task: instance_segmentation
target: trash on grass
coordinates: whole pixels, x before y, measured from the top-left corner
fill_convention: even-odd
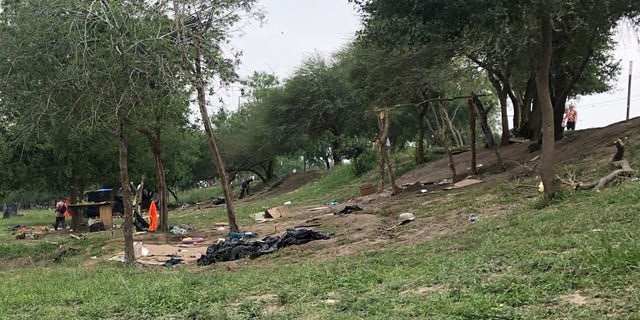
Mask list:
[[[342,215],[351,213],[357,211],[359,211],[364,210],[356,205],[349,205],[347,206],[346,206],[341,210],[337,212],[333,213],[336,215]]]
[[[174,226],[168,231],[172,234],[177,234],[184,235],[188,232],[187,231],[186,229]]]
[[[401,213],[398,218],[399,218],[399,222],[391,227],[386,229],[382,229],[385,231],[391,231],[400,226],[408,223],[412,221],[416,218],[414,213],[408,212],[404,212],[406,213]]]
[[[255,258],[261,255],[271,253],[282,248],[293,245],[300,245],[315,240],[322,240],[331,238],[329,234],[322,233],[307,229],[289,229],[283,236],[279,237],[270,236],[260,240],[254,241],[232,240],[221,243],[214,244],[208,247],[206,253],[197,260],[197,264],[201,266],[208,265],[218,262],[237,260],[248,257]]]

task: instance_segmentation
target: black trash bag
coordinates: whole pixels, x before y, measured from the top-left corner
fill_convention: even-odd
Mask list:
[[[149,225],[149,224],[139,213],[135,212],[134,215],[134,224],[137,232],[145,231],[148,231]]]
[[[89,226],[89,231],[92,232],[105,231],[105,227],[103,222],[96,222]]]
[[[238,260],[244,258],[255,258],[261,255],[270,253],[286,246],[303,244],[314,240],[329,239],[331,235],[307,229],[290,229],[281,237],[274,237],[270,236],[258,241],[246,241],[235,239],[230,239],[222,243],[214,244],[208,247],[206,253],[197,260],[197,265],[207,265],[219,262]]]
[[[335,213],[335,215],[341,215],[348,214],[352,212],[364,210],[356,205],[349,205],[347,206],[346,206],[341,210]]]
[[[223,198],[218,197],[212,201],[212,204],[217,205],[223,204],[225,203],[225,199]]]

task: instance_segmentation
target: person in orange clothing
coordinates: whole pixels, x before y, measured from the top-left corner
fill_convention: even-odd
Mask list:
[[[569,104],[568,106],[568,110],[566,112],[563,121],[564,124],[566,121],[566,130],[575,130],[575,126],[577,121],[578,114],[573,104]]]

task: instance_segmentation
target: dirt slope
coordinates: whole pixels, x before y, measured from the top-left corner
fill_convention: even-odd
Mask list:
[[[423,242],[437,236],[458,231],[469,226],[469,212],[454,209],[449,214],[437,216],[430,215],[429,207],[448,205],[460,194],[487,184],[500,183],[526,175],[530,176],[534,174],[533,168],[539,152],[530,152],[526,143],[501,147],[500,151],[506,170],[496,170],[496,158],[493,151],[485,149],[478,150],[477,163],[482,165],[479,175],[472,177],[484,181],[473,186],[452,190],[444,190],[445,186],[431,185],[423,186],[418,184],[438,182],[452,177],[447,157],[426,164],[399,177],[399,184],[407,187],[401,195],[391,196],[388,192],[350,200],[337,206],[318,205],[306,207],[292,206],[288,217],[244,227],[245,231],[257,232],[260,238],[268,236],[280,236],[287,228],[304,227],[334,234],[330,240],[314,241],[304,245],[285,248],[294,258],[298,253],[304,255],[306,259],[326,259],[379,249],[391,244],[408,245]],[[556,157],[559,165],[570,163],[593,167],[606,166],[616,149],[606,145],[617,137],[629,137],[627,144],[632,153],[639,144],[640,128],[640,117],[626,122],[617,123],[604,128],[581,130],[568,133],[565,138],[556,142]],[[318,178],[317,174],[295,174],[270,189],[252,196],[265,196],[289,192]],[[474,213],[486,217],[497,215],[509,210],[508,206],[492,206],[495,195],[487,194],[477,198],[478,208]],[[228,230],[195,230],[190,236],[208,239],[200,246],[206,246],[228,235]],[[454,155],[458,179],[469,175],[470,152]],[[404,210],[416,213],[416,219],[391,231],[386,230],[399,222],[398,215]],[[364,209],[347,215],[334,215],[347,205],[356,205]],[[165,243],[177,242],[177,237],[157,237],[154,242]],[[429,190],[427,194],[420,194],[421,187]],[[145,241],[155,240],[146,236]]]

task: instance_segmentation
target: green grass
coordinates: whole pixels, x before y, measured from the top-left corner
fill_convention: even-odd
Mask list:
[[[597,193],[592,191],[570,192],[539,210],[535,209],[538,193],[534,188],[516,188],[509,184],[484,186],[456,196],[452,201],[397,203],[387,209],[393,213],[413,208],[419,218],[444,218],[453,213],[465,220],[468,214],[477,214],[480,221],[417,245],[380,247],[378,251],[338,257],[308,260],[302,251],[279,252],[253,260],[204,267],[126,267],[115,261],[91,261],[91,257],[108,251],[109,246],[118,246],[122,234],[92,234],[83,242],[59,237],[55,244],[40,240],[14,240],[6,231],[0,238],[0,261],[4,266],[0,275],[0,313],[3,319],[20,319],[36,317],[43,319],[612,319],[639,319],[640,315],[637,280],[640,276],[640,182],[628,180]],[[236,208],[242,225],[251,223],[248,214],[287,201],[298,205],[350,198],[364,180],[355,180],[346,173],[349,168],[337,168],[318,182],[287,195],[241,203]],[[203,226],[216,221],[224,221],[226,214],[222,207],[204,212],[191,209],[173,214],[170,222],[191,223]],[[52,212],[29,212],[23,218],[27,223],[49,225],[54,221]],[[80,252],[66,256],[58,264],[52,261],[56,253],[71,247],[78,247]],[[3,229],[17,221],[13,218],[0,221]],[[402,231],[411,234],[413,225],[407,225]],[[583,299],[570,303],[570,296]]]

